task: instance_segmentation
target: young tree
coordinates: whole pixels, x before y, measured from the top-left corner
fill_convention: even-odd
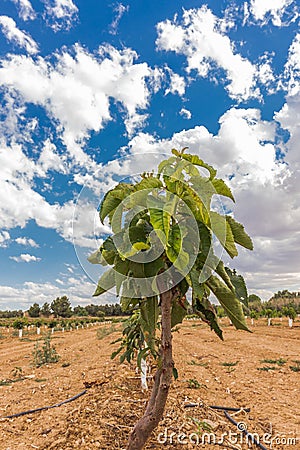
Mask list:
[[[51,304],[51,308],[56,318],[57,317],[61,317],[65,318],[67,317],[71,317],[72,313],[72,310],[70,301],[67,296],[61,296],[63,297],[58,297],[54,300],[53,300]]]
[[[34,303],[29,309],[28,312],[29,316],[33,318],[38,318],[40,316],[41,310],[41,309],[38,303]]]
[[[172,328],[181,323],[187,312],[188,304],[186,297],[188,289],[192,289],[192,303],[194,311],[204,319],[221,339],[222,335],[214,308],[209,300],[209,295],[213,293],[236,328],[247,330],[241,302],[247,303],[247,293],[243,280],[235,272],[225,268],[223,263],[214,250],[215,237],[231,258],[238,255],[236,244],[252,250],[252,242],[242,226],[230,215],[225,216],[212,209],[211,204],[214,193],[234,200],[230,189],[223,180],[216,178],[216,170],[196,156],[172,149],[172,156],[159,165],[157,173],[142,173],[140,182],[130,183],[120,183],[106,194],[100,206],[100,217],[102,224],[107,217],[113,233],[89,259],[90,262],[111,266],[100,278],[94,296],[98,296],[113,288],[121,298],[122,311],[139,310],[138,328],[124,330],[124,338],[119,351],[125,350],[121,358],[130,361],[135,354],[133,350],[132,331],[136,331],[136,338],[145,340],[146,346],[137,346],[138,362],[150,355],[157,359],[157,368],[151,395],[144,415],[136,424],[129,438],[128,450],[141,450],[151,433],[155,429],[162,417],[173,375],[177,376],[172,354]],[[162,331],[159,339],[157,335],[158,327]]]

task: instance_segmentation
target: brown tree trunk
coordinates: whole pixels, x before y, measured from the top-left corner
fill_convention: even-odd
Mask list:
[[[172,346],[171,319],[171,312],[173,295],[171,290],[161,293],[161,320],[162,324],[161,329],[161,360],[154,379],[154,383],[149,401],[145,412],[143,416],[135,425],[129,439],[127,450],[141,450],[144,446],[150,435],[157,426],[163,415],[170,386],[172,381],[173,369]]]

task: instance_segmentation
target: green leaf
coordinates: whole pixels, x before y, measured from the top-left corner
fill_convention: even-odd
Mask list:
[[[232,258],[238,255],[238,252],[235,245],[233,234],[229,225],[225,217],[213,211],[210,212],[211,224],[211,229],[221,243],[223,247]]]
[[[181,297],[173,300],[172,308],[171,313],[171,328],[174,328],[177,324],[182,323],[183,320],[187,313],[187,309],[189,305],[189,304],[185,297]]]
[[[235,242],[240,245],[250,250],[253,250],[253,243],[250,237],[246,232],[243,225],[233,219],[233,217],[227,215],[226,218],[227,222],[230,226],[234,239]]]
[[[93,296],[98,296],[111,289],[115,286],[115,272],[114,268],[111,268],[103,273],[98,282],[98,284]]]
[[[103,264],[103,261],[105,264],[104,258],[103,260],[102,254],[100,249],[98,249],[90,255],[87,257],[88,261],[93,264]]]
[[[187,154],[183,154],[180,156],[184,159],[188,161],[192,164],[200,166],[208,170],[210,174],[210,179],[212,180],[216,175],[217,171],[211,166],[207,164],[201,159],[196,155]]]
[[[111,219],[114,211],[119,205],[133,190],[133,185],[126,183],[119,183],[115,188],[107,192],[103,199],[101,203],[100,210],[100,214],[99,212],[101,222],[103,223],[105,218],[109,216],[111,221]]]
[[[191,211],[194,216],[196,220],[200,221],[206,224],[210,224],[209,216],[205,206],[201,199],[193,188],[189,186],[186,182],[180,180],[176,180],[171,177],[167,180],[165,180],[166,186],[169,191],[177,196],[182,199]]]
[[[174,366],[172,370],[172,371],[174,379],[175,380],[179,379],[178,378],[178,372],[176,368]]]
[[[149,297],[143,300],[140,305],[141,319],[141,324],[145,339],[147,344],[150,349],[154,349],[155,343],[155,333],[157,325],[158,315],[159,311],[158,310],[158,300],[157,296],[152,296],[154,297]]]
[[[222,341],[223,339],[223,334],[221,329],[218,323],[218,319],[215,310],[213,306],[208,299],[204,296],[201,299],[197,298],[194,299],[194,307],[195,311],[200,317],[204,322],[208,323],[210,327]]]
[[[245,320],[241,303],[240,302],[235,295],[220,279],[215,276],[211,276],[206,282],[207,286],[209,287],[216,297],[236,328],[245,330],[250,331],[247,326]]]
[[[139,183],[135,185],[135,190],[138,191],[148,189],[158,189],[163,187],[163,185],[159,178],[155,178],[157,177],[150,176],[150,177],[143,178]]]
[[[225,196],[229,198],[235,202],[235,200],[232,193],[230,189],[222,179],[220,179],[214,178],[212,181],[213,187],[214,187],[217,194]]]
[[[139,302],[140,299],[136,298],[126,297],[122,296],[120,301],[121,307],[123,312],[127,312],[128,310],[132,310]]]
[[[244,305],[248,307],[248,293],[244,278],[240,275],[236,274],[236,271],[226,267],[225,270],[231,282],[234,287],[236,296]]]
[[[173,165],[176,160],[176,158],[175,157],[171,157],[167,159],[162,161],[159,165],[158,168],[158,174],[159,174],[163,173],[166,167],[171,166]]]
[[[150,249],[150,245],[143,242],[137,242],[132,245],[135,250],[139,251],[143,250],[147,250]]]
[[[229,275],[227,271],[227,268],[224,267],[224,265],[223,261],[219,260],[218,264],[215,269],[215,271],[223,280],[229,288],[230,290],[235,291],[235,288],[230,276]]]
[[[159,197],[149,196],[148,199],[148,205],[150,216],[150,222],[155,230],[160,230],[167,241],[170,227],[170,221],[171,217],[170,213],[166,209],[166,202]]]

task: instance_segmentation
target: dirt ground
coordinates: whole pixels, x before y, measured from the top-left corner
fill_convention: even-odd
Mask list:
[[[208,407],[215,405],[240,408],[250,408],[250,412],[230,413],[241,429],[247,427],[248,432],[258,434],[262,448],[300,450],[300,372],[292,369],[300,359],[300,321],[290,330],[284,320],[269,327],[265,326],[265,320],[255,325],[251,334],[234,330],[223,318],[224,342],[220,341],[206,325],[197,321],[186,321],[174,335],[174,361],[180,377],[173,383],[163,420],[147,445],[146,449],[201,448],[222,449],[226,448],[241,449],[249,448],[241,431],[225,417],[224,413]],[[45,406],[50,406],[72,397],[86,389],[86,393],[75,400],[58,407],[10,419],[0,419],[0,450],[18,450],[37,449],[66,450],[79,448],[85,450],[104,449],[125,449],[128,435],[137,419],[142,415],[149,393],[141,392],[140,381],[133,367],[110,360],[110,354],[117,346],[110,343],[121,334],[118,330],[111,333],[111,325],[99,325],[86,329],[54,334],[52,340],[60,357],[59,362],[37,368],[33,366],[32,354],[37,336],[32,333],[22,340],[6,336],[0,340],[0,417]],[[185,407],[187,403],[197,404],[192,407]],[[105,332],[96,332],[101,328]],[[250,448],[259,448],[253,444]]]

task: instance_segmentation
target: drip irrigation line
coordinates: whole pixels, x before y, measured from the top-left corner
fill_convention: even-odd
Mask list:
[[[244,428],[242,429],[239,428],[239,423],[234,420],[226,410],[225,409],[224,413],[226,417],[232,424],[236,426],[239,431],[241,431],[244,435],[248,437],[250,441],[262,450],[267,450],[267,448],[260,443],[260,442],[255,439],[254,435],[250,433],[245,429]]]
[[[223,411],[240,412],[250,412],[250,408],[241,408],[227,407],[211,405],[209,407],[212,409],[223,410]]]
[[[19,417],[25,415],[34,413],[39,412],[45,410],[51,409],[73,401],[85,394],[87,392],[86,388],[85,390],[81,392],[70,398],[63,401],[50,406],[46,406],[30,410],[25,411],[18,413],[2,417],[3,418],[9,418],[7,419]]]
[[[239,412],[250,412],[250,408],[241,408],[227,407],[223,406],[209,405],[208,407],[212,409],[220,410],[224,411]],[[197,403],[186,403],[185,405],[184,403],[184,408],[190,408],[195,407],[202,406],[201,404]]]

